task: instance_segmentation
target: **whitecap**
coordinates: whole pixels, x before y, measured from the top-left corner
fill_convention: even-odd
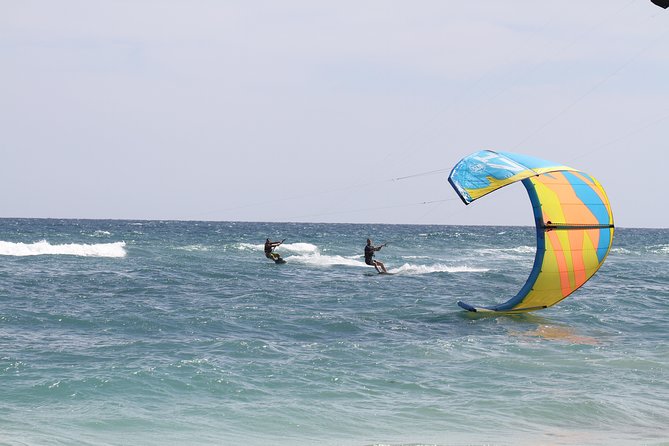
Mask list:
[[[198,252],[205,252],[209,251],[209,247],[200,244],[196,244],[194,245],[190,245],[179,247],[175,249],[191,252],[197,251]]]
[[[126,256],[125,242],[119,242],[96,244],[61,244],[53,245],[45,240],[33,243],[20,243],[0,241],[0,255],[11,256],[59,255],[69,255],[89,257],[110,257],[114,258]]]
[[[486,272],[490,270],[486,268],[478,268],[466,266],[467,265],[452,266],[444,264],[422,265],[417,265],[407,263],[397,268],[390,269],[389,272],[397,274],[408,274],[417,275],[444,272],[452,273],[473,272]]]
[[[319,266],[332,266],[336,265],[355,266],[366,266],[364,262],[360,260],[358,260],[359,256],[352,257],[348,257],[336,255],[323,255],[317,252],[312,254],[294,255],[285,258],[291,262],[296,262],[304,264]]]
[[[318,253],[318,246],[308,243],[289,243],[287,244],[283,244],[278,247],[277,250],[285,250],[289,252],[300,254],[311,254]],[[263,250],[265,245],[262,245]]]
[[[536,252],[536,247],[524,245],[519,246],[511,248],[486,248],[476,249],[475,252],[480,255],[489,256],[493,256],[497,258],[508,258],[517,254],[532,254]]]
[[[299,243],[285,243],[276,248],[277,252],[286,251],[291,253],[302,254],[312,254],[318,252],[318,246],[308,243]],[[264,251],[264,243],[260,244],[246,243],[242,242],[235,245],[237,249],[243,251]]]
[[[97,230],[90,234],[91,237],[105,237],[111,235],[111,232],[104,230]]]
[[[664,244],[666,245],[657,245],[649,246],[649,251],[653,253],[662,254],[669,254],[669,245]]]
[[[263,250],[264,245],[260,244],[242,243],[240,243],[236,245],[237,250],[246,251],[248,250],[253,251],[259,251]]]

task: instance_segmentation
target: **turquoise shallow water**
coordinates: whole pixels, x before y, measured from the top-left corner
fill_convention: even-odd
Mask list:
[[[0,228],[0,445],[230,444],[252,445],[547,444],[554,445],[669,444],[669,303],[669,230],[618,229],[610,256],[598,274],[580,290],[552,309],[521,316],[477,317],[456,307],[457,300],[483,304],[499,303],[517,292],[529,274],[534,256],[534,228],[195,222],[42,220],[3,219]],[[367,237],[390,244],[377,255],[395,275],[381,277],[363,263],[362,250]],[[263,257],[262,243],[266,237],[287,240],[278,250],[289,263],[277,266]]]

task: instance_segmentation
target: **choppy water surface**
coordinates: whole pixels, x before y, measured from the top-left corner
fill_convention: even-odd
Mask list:
[[[488,305],[508,299],[523,285],[533,264],[534,228],[127,221],[30,220],[0,219],[0,442],[7,445],[236,444],[252,445],[545,444],[558,445],[669,444],[669,349],[667,345],[669,321],[669,230],[618,229],[611,253],[600,272],[580,290],[552,309],[521,316],[477,317],[456,307],[457,300]],[[362,252],[367,237],[389,244],[377,255],[395,275],[380,276],[363,263]],[[289,263],[278,266],[264,258],[261,246],[266,237],[287,240],[278,250]]]

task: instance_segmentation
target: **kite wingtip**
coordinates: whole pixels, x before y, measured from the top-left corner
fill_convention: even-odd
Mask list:
[[[460,301],[457,302],[458,306],[459,306],[464,309],[471,312],[477,312],[477,309],[474,307],[464,302]]]

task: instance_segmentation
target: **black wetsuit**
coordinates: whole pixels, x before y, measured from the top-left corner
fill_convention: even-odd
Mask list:
[[[368,265],[374,265],[373,261],[374,253],[375,250],[373,246],[369,245],[367,245],[366,244],[364,254],[365,252],[365,263]]]
[[[280,257],[280,255],[272,252],[276,246],[272,246],[272,243],[268,243],[266,242],[264,247],[265,255],[268,259],[275,260]]]

